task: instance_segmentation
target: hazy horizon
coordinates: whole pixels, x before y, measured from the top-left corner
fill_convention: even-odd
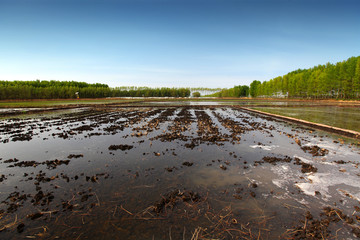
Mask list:
[[[360,2],[347,0],[339,1],[324,1],[246,0],[233,1],[207,0],[182,1],[178,0],[158,0],[154,1],[128,0],[117,1],[77,0],[69,1],[47,0],[0,0],[0,26],[2,33],[0,40],[0,80],[70,80],[107,84],[111,87],[128,86],[171,87],[191,87],[228,88],[237,85],[248,85],[254,80],[265,81],[300,68],[308,68],[329,62],[335,63],[360,54],[360,13]]]

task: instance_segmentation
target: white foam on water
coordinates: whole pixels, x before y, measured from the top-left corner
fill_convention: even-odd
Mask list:
[[[269,151],[279,147],[279,145],[272,145],[268,146],[260,145],[250,145],[250,147],[254,149],[257,148],[263,149]]]
[[[308,164],[315,162],[314,161],[307,159],[306,158],[295,155],[293,156],[297,158],[298,158],[305,163],[309,163]]]
[[[345,173],[339,173],[331,172],[329,173],[314,173],[308,176],[308,182],[299,183],[295,184],[306,194],[311,196],[315,196],[315,191],[317,191],[328,198],[332,197],[329,192],[330,187],[334,187],[338,185],[347,185],[358,190],[351,190],[347,192],[356,198],[360,199],[360,184],[359,177]]]
[[[285,182],[280,180],[281,179],[276,179],[272,180],[272,183],[278,187],[281,188],[283,188],[285,184]]]
[[[350,167],[345,165],[340,166],[337,164],[328,162],[314,158],[310,159],[294,155],[302,161],[302,162],[318,166],[323,172],[310,173],[304,174],[298,169],[293,167],[293,164],[279,163],[275,166],[271,166],[270,170],[277,176],[271,180],[275,186],[288,192],[291,187],[295,186],[302,190],[304,194],[315,197],[315,192],[319,192],[321,194],[321,198],[325,201],[329,201],[331,197],[335,197],[336,193],[344,195],[344,191],[349,194],[354,198],[360,200],[360,178],[353,172],[353,166]],[[300,203],[305,204],[304,199],[299,199],[293,198]],[[345,168],[346,172],[340,171],[340,168]],[[303,177],[302,181],[299,177]]]
[[[299,199],[298,202],[306,206],[307,205],[309,205],[309,202],[304,199]]]
[[[270,168],[272,172],[276,174],[280,178],[272,179],[272,183],[276,186],[285,190],[288,191],[288,186],[292,184],[298,176],[291,167],[285,164],[278,164],[274,166],[273,166]]]
[[[328,162],[327,159],[323,159],[325,160],[321,159],[320,163],[326,165],[338,165],[334,162]]]

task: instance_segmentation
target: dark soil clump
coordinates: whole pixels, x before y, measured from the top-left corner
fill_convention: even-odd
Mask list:
[[[71,160],[60,160],[56,159],[54,160],[48,160],[44,163],[46,164],[48,169],[55,169],[57,166],[65,164],[66,165],[68,165],[70,161]]]
[[[317,172],[317,168],[311,165],[306,163],[302,163],[301,165],[302,167],[301,171],[302,173]]]
[[[295,158],[295,164],[297,165],[301,165],[301,171],[302,173],[317,172],[318,169],[310,164],[306,163],[305,163],[298,158]]]
[[[314,156],[325,156],[329,151],[327,149],[323,148],[321,148],[315,145],[316,146],[304,146],[300,148],[305,152],[308,152]]]
[[[107,149],[112,150],[116,150],[120,149],[122,151],[129,150],[133,148],[133,147],[132,145],[128,145],[124,144],[125,145],[113,145],[109,146],[109,148]]]
[[[84,131],[92,131],[93,129],[93,127],[89,125],[85,125],[78,127],[74,129],[73,130],[81,132]]]
[[[83,154],[70,154],[67,158],[71,159],[74,158],[78,158],[83,157]]]
[[[348,163],[343,160],[337,160],[339,161],[334,161],[335,163],[340,164],[344,164]]]
[[[162,195],[162,199],[154,204],[154,208],[153,211],[158,214],[162,212],[167,208],[174,208],[178,203],[185,202],[197,202],[201,200],[201,198],[198,193],[196,193],[192,191],[187,191],[175,190],[173,191],[168,193],[163,196]]]
[[[17,231],[18,233],[22,233],[24,231],[25,225],[24,223],[20,223],[17,227]]]
[[[5,175],[3,174],[1,175],[0,176],[0,182],[2,182],[7,179]]]
[[[288,163],[292,161],[292,159],[290,157],[286,156],[283,158],[275,157],[265,156],[267,157],[263,157],[263,160],[268,163],[275,165],[276,165],[277,162],[286,162]]]
[[[19,141],[30,141],[32,138],[32,133],[27,133],[29,134],[19,134],[13,135],[11,140],[14,142]]]
[[[288,156],[282,157],[268,156],[263,157],[262,161],[255,161],[255,164],[260,164],[266,162],[271,164],[274,165],[279,162],[289,163],[293,161],[293,160],[295,161],[294,164],[296,165],[300,165],[301,167],[301,171],[302,173],[317,172],[318,169],[312,165],[304,162],[300,159],[296,157],[293,159]]]
[[[184,161],[182,165],[187,166],[189,167],[193,165],[193,163],[191,162],[186,161],[185,163]]]

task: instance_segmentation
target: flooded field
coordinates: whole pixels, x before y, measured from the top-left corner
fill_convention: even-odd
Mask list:
[[[4,119],[0,121],[0,239],[189,239],[352,239],[360,236],[360,176],[359,163],[360,145],[357,141],[276,120],[226,106],[213,107],[189,105],[190,106],[127,107],[87,108],[49,115]]]
[[[327,107],[332,106],[345,106],[360,107],[360,102],[356,101],[351,102],[331,101],[319,101],[293,100],[283,99],[285,100],[278,99],[274,99],[268,100],[264,99],[257,99],[255,100],[249,99],[204,99],[198,98],[200,99],[184,99],[180,102],[179,99],[162,101],[161,100],[155,101],[150,101],[152,100],[134,102],[129,104],[136,106],[147,106],[170,105],[224,105],[236,105],[250,107],[248,106],[261,107],[270,107],[274,106],[279,107],[311,107],[315,106],[319,107],[323,106]]]
[[[254,109],[270,113],[277,114],[300,119],[317,123],[319,123],[360,132],[360,124],[359,126],[360,118],[360,107],[351,107],[329,106],[324,106],[320,107],[312,106],[310,107],[290,107],[286,108],[264,107],[262,108],[258,107],[254,107]]]

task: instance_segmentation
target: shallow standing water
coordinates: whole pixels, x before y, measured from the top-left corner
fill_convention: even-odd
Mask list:
[[[341,139],[337,136],[266,118],[229,107],[181,106],[175,107],[143,107],[90,109],[42,118],[2,120],[0,124],[0,157],[1,179],[0,187],[1,239],[37,238],[94,239],[199,239],[203,238],[234,239],[238,238],[253,239],[296,238],[314,236],[349,238],[359,237],[360,197],[359,148],[357,142]]]
[[[254,109],[271,113],[278,114],[291,117],[313,122],[324,124],[337,127],[356,131],[360,132],[360,124],[359,126],[360,118],[360,111],[359,107],[351,107],[329,106],[323,106],[321,107],[301,107],[279,108],[275,108],[271,107],[261,108],[255,107]]]
[[[312,122],[328,125],[360,132],[360,125],[358,124],[360,120],[360,111],[358,102],[350,102],[304,101],[283,101],[279,100],[275,101],[259,100],[240,100],[236,101],[197,101],[151,102],[144,102],[130,103],[134,106],[154,106],[185,105],[197,106],[198,105],[218,106],[225,105],[249,107],[258,110],[266,112],[300,119]]]

